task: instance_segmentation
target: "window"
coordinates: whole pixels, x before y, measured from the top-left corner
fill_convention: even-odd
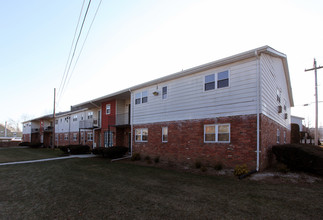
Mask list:
[[[166,99],[167,97],[167,86],[163,87],[162,88],[162,99]]]
[[[212,125],[205,125],[204,128],[204,142],[208,142],[213,143],[217,142],[228,143],[230,142],[230,124],[216,124]]]
[[[73,121],[77,121],[77,115],[74,115],[73,117]]]
[[[145,91],[143,92],[142,93],[142,103],[147,103],[148,101],[148,93],[149,92]]]
[[[64,140],[68,140],[68,134],[64,134]]]
[[[215,76],[216,75],[213,74],[205,76],[205,91],[211,90],[215,89]]]
[[[93,112],[89,112],[88,115],[88,119],[92,119],[93,117]]]
[[[222,71],[224,72],[220,72],[216,75],[218,76],[217,79],[217,88],[221,88],[228,87],[229,85],[229,72],[227,71]]]
[[[280,104],[281,100],[281,93],[280,89],[277,89],[277,100]]]
[[[285,130],[283,134],[284,136],[284,144],[286,144],[286,134]]]
[[[77,141],[77,133],[73,133],[73,141]]]
[[[93,141],[93,133],[88,133],[87,136],[87,140],[89,141]]]
[[[58,124],[58,120],[55,120],[55,124]]]
[[[113,135],[112,131],[106,131],[104,134],[104,146],[107,147],[112,147],[113,145]]]
[[[281,138],[280,134],[280,130],[278,128],[277,130],[277,144],[280,144],[280,138]]]
[[[136,95],[135,93],[135,104],[140,104],[141,102],[141,93],[137,93]]]
[[[287,99],[284,99],[283,104],[284,111],[287,111],[286,100]]]
[[[81,116],[81,121],[85,120],[84,119],[84,116],[82,114]]]
[[[168,127],[163,127],[162,130],[162,142],[168,142]]]
[[[212,90],[216,88],[221,88],[228,87],[229,85],[229,71],[227,70],[225,71],[219,72],[215,74],[206,75],[205,77],[204,84],[204,89],[205,91]]]
[[[112,105],[108,104],[106,106],[106,114],[110,114],[111,112],[111,106]]]
[[[136,93],[135,96],[135,104],[147,103],[148,101],[148,91],[144,91],[140,93]]]
[[[136,129],[135,132],[135,141],[138,142],[147,142],[148,140],[148,128],[145,128],[141,129]]]

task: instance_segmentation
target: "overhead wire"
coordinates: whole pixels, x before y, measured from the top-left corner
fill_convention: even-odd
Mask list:
[[[89,0],[89,1],[85,14],[83,18],[82,24],[80,30],[75,44],[74,47],[73,53],[71,58],[69,62],[68,68],[66,73],[65,76],[64,80],[63,85],[60,91],[60,96],[58,98],[58,103],[61,100],[62,94],[64,90],[66,82],[70,69],[71,65],[72,65],[76,50],[81,34],[83,29],[84,25],[89,9],[91,2],[91,0]]]
[[[64,71],[60,84],[58,91],[57,96],[59,96],[61,92],[61,88],[66,74],[68,72],[66,72],[70,58],[73,47],[77,32],[81,18],[82,14],[85,1],[86,0],[83,0],[83,2],[79,16],[77,24],[75,30],[74,35],[71,46],[69,52],[68,58],[66,63]]]
[[[93,24],[99,9],[102,2],[102,0],[100,0],[100,1],[97,8],[91,23],[86,35],[85,39],[83,43],[77,58],[74,64],[73,68],[69,77],[67,81],[66,86],[67,87],[71,78],[73,74],[78,61],[82,52],[87,39]],[[64,95],[64,91],[63,90],[62,96]]]

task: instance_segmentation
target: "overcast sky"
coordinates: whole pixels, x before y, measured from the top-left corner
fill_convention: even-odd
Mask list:
[[[304,117],[314,127],[314,72],[304,72],[304,68],[312,68],[314,56],[319,64],[323,66],[323,0],[292,1],[276,0],[265,1],[255,0],[236,1],[178,0],[103,0],[97,14],[81,55],[78,56],[100,0],[92,0],[75,56],[75,60],[80,56],[64,92],[58,100],[58,111],[67,111],[70,106],[114,92],[157,78],[199,65],[259,47],[268,45],[287,55],[295,106],[292,110],[293,115]],[[59,89],[64,72],[83,1],[84,0],[11,0],[1,1],[0,12],[0,75],[1,79],[0,96],[0,124],[10,119],[21,121],[53,112],[53,88]],[[323,69],[318,70],[319,100],[323,100],[322,88],[323,80]],[[323,126],[323,117],[320,113],[319,125]],[[319,112],[323,112],[323,106],[321,102]],[[83,14],[88,3],[84,3]],[[71,71],[74,67],[75,61],[71,66]],[[307,107],[301,106],[310,103]]]

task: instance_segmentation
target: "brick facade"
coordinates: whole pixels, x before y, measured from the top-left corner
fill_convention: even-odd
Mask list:
[[[211,166],[219,162],[226,167],[232,168],[238,165],[246,164],[251,169],[256,169],[257,153],[256,155],[257,146],[257,115],[249,115],[247,116],[238,116],[215,118],[210,119],[192,120],[176,121],[157,123],[134,125],[133,144],[133,153],[138,152],[144,156],[148,155],[151,157],[160,156],[161,160],[171,161],[176,163],[193,164],[198,161]],[[272,120],[265,116],[261,115],[261,139],[260,168],[265,168],[268,164],[268,153],[272,145],[276,144],[276,140],[277,129],[281,129],[281,144],[284,141],[283,132],[286,131],[286,142],[289,143],[290,139],[290,133],[287,129],[276,123]],[[204,125],[211,124],[226,124],[230,123],[230,143],[204,143]],[[148,142],[135,142],[135,129],[148,128]],[[168,127],[168,142],[162,143],[162,127]]]

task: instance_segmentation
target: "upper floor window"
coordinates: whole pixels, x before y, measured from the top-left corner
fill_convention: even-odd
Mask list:
[[[204,89],[205,91],[212,90],[216,88],[221,88],[228,87],[229,85],[229,71],[227,70],[214,74],[206,75],[205,78]]]
[[[88,119],[92,119],[93,117],[93,112],[88,112]]]
[[[77,121],[77,115],[74,115],[73,117],[73,121]]]
[[[111,106],[112,105],[108,104],[106,106],[106,114],[110,114],[111,112]]]
[[[145,91],[143,92],[142,93],[142,103],[144,103],[148,102],[148,93],[149,92]]]
[[[55,120],[55,124],[58,124],[58,120]]]
[[[140,93],[136,93],[135,96],[135,104],[139,104],[148,102],[148,91],[144,91]]]
[[[281,93],[280,89],[277,89],[277,100],[280,104],[281,100]]]
[[[229,143],[230,141],[230,124],[214,124],[212,125],[205,125],[204,128],[204,142],[214,143],[218,142]]]
[[[167,97],[167,86],[163,86],[165,87],[162,87],[162,99],[166,99]]]
[[[229,85],[229,72],[227,71],[222,71],[224,72],[219,72],[217,75],[217,88],[221,88],[228,87]]]

